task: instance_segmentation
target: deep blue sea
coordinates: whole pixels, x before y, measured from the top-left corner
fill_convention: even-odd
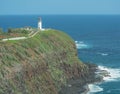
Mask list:
[[[36,27],[37,27],[37,25],[38,17],[41,16],[42,17],[43,27],[46,28],[52,28],[64,31],[65,32],[71,36],[75,41],[76,45],[78,49],[79,58],[83,61],[86,62],[90,62],[94,63],[98,65],[100,69],[104,69],[108,71],[110,73],[111,77],[104,77],[104,82],[99,84],[89,84],[90,92],[87,93],[90,94],[120,94],[120,15],[30,15],[32,16],[29,15],[25,16],[0,16],[0,27],[2,27],[6,32],[7,30],[7,28],[18,28],[27,26]]]

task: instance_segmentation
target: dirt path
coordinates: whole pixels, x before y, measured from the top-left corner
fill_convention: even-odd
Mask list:
[[[2,39],[2,41],[15,40],[21,40],[31,38],[35,36],[39,31],[35,31],[37,32],[33,31],[27,35],[29,36],[27,37],[20,37],[8,38]]]

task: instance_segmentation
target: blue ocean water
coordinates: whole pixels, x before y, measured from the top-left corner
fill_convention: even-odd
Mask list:
[[[110,72],[111,77],[107,77],[103,79],[105,80],[103,83],[94,85],[90,85],[90,89],[91,91],[87,94],[120,94],[120,15],[29,15],[23,16],[17,15],[19,16],[12,16],[9,15],[5,16],[0,16],[0,27],[2,27],[6,32],[7,30],[7,28],[18,28],[26,26],[37,27],[37,25],[38,17],[41,16],[42,17],[43,25],[44,28],[52,28],[61,30],[65,32],[71,36],[76,42],[76,43],[78,50],[78,54],[80,59],[85,62],[91,62],[97,64],[102,69],[104,69]]]

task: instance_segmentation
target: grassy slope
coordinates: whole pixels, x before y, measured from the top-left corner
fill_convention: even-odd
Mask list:
[[[77,56],[77,51],[73,40],[67,35],[65,33],[54,30],[46,30],[45,32],[41,32],[32,38],[27,39],[25,40],[9,41],[0,43],[0,94],[58,94],[58,92],[61,88],[62,85],[65,85],[67,80],[73,78],[82,77],[87,73],[88,69],[88,67],[80,61],[79,60]]]

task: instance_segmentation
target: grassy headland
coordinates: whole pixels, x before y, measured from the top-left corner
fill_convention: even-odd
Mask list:
[[[79,60],[77,54],[77,50],[74,41],[66,34],[62,32],[55,30],[45,30],[47,31],[37,33],[35,36],[24,40],[15,41],[11,41],[1,42],[0,45],[0,94],[60,94],[68,94],[67,92],[69,91],[63,89],[65,89],[65,88],[69,90],[70,88],[68,87],[74,86],[75,83],[69,83],[72,82],[76,81],[79,79],[80,88],[82,88],[84,84],[88,82],[92,82],[94,77],[93,78],[95,68],[91,67],[91,65],[87,65],[83,63]],[[71,93],[73,92],[69,93],[69,94],[73,94]],[[78,93],[73,93],[76,94]]]

